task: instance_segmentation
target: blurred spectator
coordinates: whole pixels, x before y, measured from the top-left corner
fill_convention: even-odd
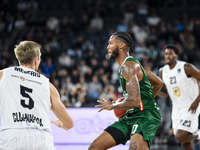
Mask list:
[[[117,97],[116,99],[115,91],[115,87],[111,84],[110,84],[106,86],[105,86],[103,90],[103,91],[99,97],[99,99],[103,100],[101,99],[105,98],[111,101],[116,101]]]
[[[136,34],[139,30],[140,29],[138,25],[133,21],[130,23],[130,28],[133,34]]]
[[[93,70],[90,66],[85,74],[85,79],[87,83],[88,81],[88,84],[91,80],[93,75]]]
[[[71,73],[71,79],[72,83],[74,83],[75,84],[79,82],[79,79],[80,75],[78,70],[77,69],[73,69]]]
[[[68,33],[72,31],[73,31],[73,27],[69,20],[68,16],[63,16],[63,17],[60,23],[60,31],[61,37],[59,38],[65,38],[67,33]]]
[[[58,56],[58,61],[61,66],[65,67],[69,67],[70,65],[70,60],[71,58],[66,54],[67,53],[63,51],[59,57]]]
[[[135,56],[136,59],[140,61],[140,60],[144,58],[145,54],[146,52],[147,54],[147,50],[148,50],[144,42],[139,42],[136,46],[134,50]]]
[[[80,76],[84,76],[88,70],[89,67],[87,66],[85,61],[86,60],[82,59],[80,61],[80,65],[79,63],[78,68],[80,75]]]
[[[83,31],[81,30],[86,31],[87,31],[89,26],[89,23],[90,19],[88,15],[85,11],[82,11],[82,14],[81,12],[79,17],[80,19],[78,21],[78,30]]]
[[[127,32],[128,28],[128,24],[124,22],[126,21],[123,19],[122,18],[119,24],[118,24],[116,28],[118,32],[119,31],[122,31]]]
[[[47,58],[47,63],[43,65],[42,69],[42,73],[43,72],[45,76],[50,77],[51,73],[55,70],[55,66],[52,61],[52,58],[48,57],[50,58]]]
[[[50,16],[47,21],[46,23],[46,27],[47,26],[49,30],[54,31],[57,29],[58,31],[59,25],[59,20],[54,16]]]
[[[70,76],[67,76],[65,81],[66,82],[62,84],[62,88],[66,88],[69,92],[70,91],[74,88],[74,83],[72,83],[71,78]]]
[[[87,88],[88,96],[89,101],[90,99],[90,106],[93,106],[98,103],[95,101],[98,99],[102,91],[102,85],[99,81],[98,77],[95,75],[93,77],[92,75],[92,80],[93,81],[89,82],[88,90]]]
[[[60,94],[61,100],[66,107],[71,107],[71,104],[69,100],[69,90],[68,92],[67,88],[63,88],[63,86],[60,91]]]
[[[25,27],[26,23],[26,22],[22,17],[21,15],[18,15],[17,19],[14,24],[14,27],[17,29],[23,29]]]
[[[151,28],[150,31],[149,36],[148,34],[147,42],[148,44],[152,44],[156,45],[156,43],[158,40],[158,36],[155,28]]]
[[[135,38],[137,42],[141,42],[144,43],[147,39],[148,35],[146,31],[145,32],[145,27],[144,26],[140,26],[139,30],[137,31],[139,32],[135,32],[134,35]]]
[[[183,24],[181,23],[179,19],[176,19],[175,24],[176,22],[176,26],[179,32],[184,30],[185,28]]]
[[[8,33],[12,32],[14,28],[14,17],[10,17],[8,18],[7,29]]]
[[[145,1],[146,0],[141,0],[137,6],[137,14],[136,19],[138,23],[138,24],[142,25],[146,24],[146,20],[148,15],[148,6]]]
[[[151,14],[148,18],[147,16],[147,24],[150,26],[157,27],[161,20],[160,17],[159,18],[155,12],[154,12],[152,13]]]
[[[136,2],[131,0],[124,0],[126,1],[122,2],[122,9],[124,16],[124,20],[125,24],[129,24],[130,22],[134,20],[136,8]]]
[[[154,64],[158,55],[158,51],[155,49],[154,45],[150,44],[152,45],[149,45],[147,52],[146,52],[152,62],[153,60]]]
[[[101,32],[103,30],[104,22],[102,18],[101,18],[99,13],[97,11],[96,13],[95,11],[94,16],[91,20],[89,26],[91,32]]]
[[[25,0],[20,0],[17,5],[17,9],[20,11],[25,11],[27,8],[27,4]]]
[[[111,79],[111,83],[115,84],[116,82],[117,80],[118,82],[119,76],[119,66],[117,62],[114,62],[112,66],[112,72]]]
[[[58,73],[58,77],[56,78],[60,78],[59,79],[62,87],[63,84],[65,84],[67,76],[69,75],[66,69],[60,69]],[[57,74],[56,73],[56,75],[57,75]]]
[[[88,89],[88,83],[86,81],[84,76],[80,76],[79,81],[80,84],[86,89]]]
[[[98,72],[99,66],[100,65],[98,59],[94,58],[93,57],[90,61],[90,65],[89,65],[92,69],[94,75],[96,72],[97,70]]]
[[[85,99],[86,93],[86,89],[80,84],[76,84],[74,88],[69,92],[69,100],[70,104],[67,104],[68,106],[75,107],[87,106],[86,100]]]
[[[57,37],[55,36],[53,36],[51,41],[48,43],[49,47],[53,50],[59,50],[59,44],[57,40]]]

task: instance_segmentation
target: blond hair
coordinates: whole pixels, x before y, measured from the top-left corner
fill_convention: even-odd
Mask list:
[[[23,41],[18,44],[20,45],[15,45],[15,50],[14,48],[15,55],[18,60],[21,64],[32,64],[32,62],[34,59],[34,58],[38,57],[40,53],[41,45],[38,44],[38,43],[31,41]]]

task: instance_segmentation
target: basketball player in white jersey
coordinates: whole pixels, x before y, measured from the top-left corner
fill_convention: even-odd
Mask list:
[[[20,66],[6,68],[0,71],[0,111],[1,119],[0,142],[0,150],[12,150],[16,149],[23,150],[51,150],[55,149],[51,132],[51,127],[50,108],[59,119],[60,120],[55,121],[51,121],[58,126],[63,128],[67,130],[73,127],[73,121],[66,109],[62,103],[58,92],[54,86],[49,82],[48,78],[42,75],[37,72],[40,61],[41,54],[40,51],[41,46],[35,42],[29,41],[23,41],[14,49],[17,60],[18,59]]]
[[[200,112],[200,108],[199,104],[200,100],[198,82],[197,80],[200,80],[200,71],[193,65],[189,63],[182,61],[177,60],[178,58],[178,48],[174,45],[167,45],[165,48],[165,61],[166,65],[159,70],[159,77],[163,80],[164,84],[162,91],[158,94],[163,97],[167,97],[167,93],[172,101],[172,122],[173,132],[177,141],[180,142],[185,150],[192,150],[191,142],[200,137],[200,133],[198,130],[198,117]]]

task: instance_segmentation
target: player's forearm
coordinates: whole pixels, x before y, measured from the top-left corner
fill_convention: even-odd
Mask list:
[[[162,85],[155,85],[154,87],[153,85],[153,89],[154,99],[156,97],[162,88]]]
[[[163,98],[167,98],[168,97],[168,93],[167,93],[162,90],[160,90],[158,94],[158,96],[162,97]]]
[[[195,102],[199,104],[200,100],[200,95],[196,98]]]
[[[134,100],[130,98],[126,98],[125,100],[119,103],[113,103],[112,105],[113,109],[122,110],[126,110],[134,108],[139,107],[140,102],[139,98],[138,100]]]
[[[71,128],[75,125],[72,123],[67,125],[67,126],[62,123],[61,122],[61,127],[66,130],[72,129]],[[72,120],[72,122],[73,122],[73,121]]]

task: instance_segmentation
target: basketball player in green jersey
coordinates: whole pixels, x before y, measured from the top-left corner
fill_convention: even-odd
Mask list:
[[[116,109],[121,110],[127,110],[125,116],[106,128],[92,143],[89,148],[89,150],[105,150],[109,148],[113,147],[119,144],[125,144],[129,139],[130,141],[129,150],[149,150],[156,132],[160,124],[161,118],[159,109],[155,102],[154,98],[158,93],[162,87],[163,83],[161,79],[149,71],[144,69],[137,60],[130,56],[129,55],[129,50],[132,45],[133,41],[131,37],[128,33],[124,32],[116,32],[111,35],[109,40],[108,51],[109,58],[116,61],[120,65],[119,72],[119,78],[121,86],[123,90],[123,95],[125,99],[121,103],[117,103],[111,102],[108,99],[98,100],[99,104],[94,107],[102,107],[99,112],[105,109],[108,110]]]

